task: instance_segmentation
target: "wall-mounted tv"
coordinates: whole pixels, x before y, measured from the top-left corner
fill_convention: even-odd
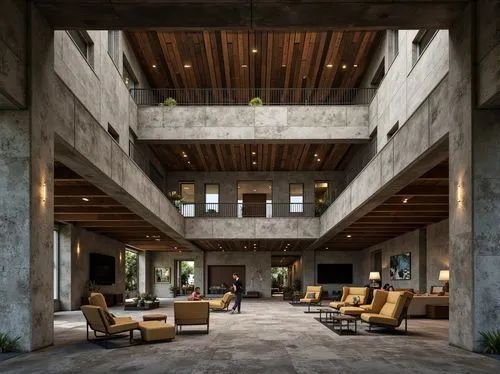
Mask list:
[[[320,284],[353,284],[353,264],[317,264],[317,282]]]
[[[94,282],[99,285],[110,285],[115,283],[115,257],[101,254],[97,253],[90,253],[89,268],[89,280]]]

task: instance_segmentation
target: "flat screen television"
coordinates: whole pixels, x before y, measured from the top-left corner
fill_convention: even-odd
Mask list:
[[[110,285],[115,283],[115,257],[101,254],[97,253],[90,253],[89,270],[89,280],[94,282],[99,285]]]
[[[353,264],[317,264],[317,276],[319,284],[353,284]]]

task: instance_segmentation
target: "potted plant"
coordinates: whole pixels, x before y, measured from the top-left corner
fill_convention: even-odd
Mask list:
[[[491,330],[493,331],[480,332],[481,337],[480,342],[484,353],[494,355],[500,355],[500,330]]]
[[[173,297],[176,297],[180,292],[180,288],[177,286],[174,285],[170,287],[170,291],[172,292]]]
[[[8,353],[15,352],[18,348],[18,342],[20,339],[20,337],[12,338],[10,338],[8,334],[0,332],[0,352],[3,353]]]
[[[249,106],[262,106],[263,104],[263,103],[262,99],[258,97],[253,97],[249,102]]]
[[[160,103],[160,106],[176,106],[177,104],[176,100],[174,98],[170,97],[169,97],[162,103]]]
[[[181,195],[175,191],[171,191],[167,193],[167,197],[174,205],[178,210],[180,210],[183,203],[184,202]]]

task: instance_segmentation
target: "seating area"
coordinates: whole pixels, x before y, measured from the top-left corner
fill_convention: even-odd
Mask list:
[[[369,287],[343,287],[343,292],[341,300],[332,302],[328,305],[335,309],[339,309],[344,306],[355,305],[361,305],[366,304],[369,292]]]

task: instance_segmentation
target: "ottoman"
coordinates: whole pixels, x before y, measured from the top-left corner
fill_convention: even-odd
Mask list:
[[[143,321],[162,321],[166,323],[167,319],[167,315],[166,314],[158,313],[150,313],[152,314],[147,314],[143,315]]]
[[[165,340],[173,340],[175,337],[175,326],[158,321],[147,321],[145,322],[139,322],[139,327],[141,331],[142,340],[146,342],[160,341]]]

